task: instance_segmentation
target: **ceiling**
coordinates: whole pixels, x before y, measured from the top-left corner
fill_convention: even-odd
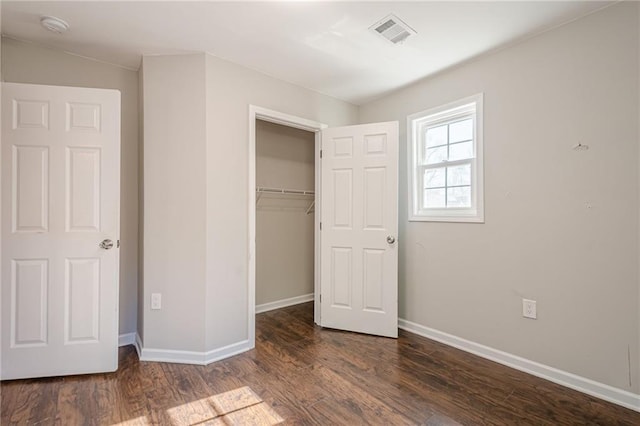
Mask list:
[[[552,28],[605,7],[613,2],[572,1],[488,2],[242,2],[217,2],[153,1],[131,2],[103,1],[2,1],[2,33],[8,36],[38,43],[137,70],[142,55],[173,54],[203,51],[292,83],[359,105],[398,88],[484,53]],[[367,28],[390,13],[396,14],[418,33],[401,45],[393,45]],[[70,31],[60,36],[45,30],[38,24],[42,15],[58,16],[70,23]]]

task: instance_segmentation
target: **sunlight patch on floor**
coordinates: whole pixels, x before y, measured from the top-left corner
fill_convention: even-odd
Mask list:
[[[215,395],[168,409],[166,413],[170,416],[173,426],[212,425],[274,425],[284,421],[279,415],[252,390],[248,387],[244,387]]]

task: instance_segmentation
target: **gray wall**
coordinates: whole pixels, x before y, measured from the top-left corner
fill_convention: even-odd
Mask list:
[[[306,196],[301,196],[262,194],[256,208],[256,305],[278,301],[314,292],[314,214],[306,214],[314,198]],[[315,191],[315,133],[258,120],[256,126],[256,186],[306,190]]]
[[[144,196],[143,239],[144,255],[143,262],[144,288],[143,313],[144,319],[143,342],[145,348],[186,350],[200,352],[205,350],[205,315],[206,181],[206,125],[205,54],[143,57],[144,106]],[[162,310],[150,310],[151,293],[162,293]]]
[[[401,140],[406,141],[406,115],[484,91],[485,207],[486,224],[407,222],[407,161],[400,160],[400,314],[401,318],[629,391],[639,392],[638,358],[638,256],[638,157],[638,16],[636,3],[622,3],[521,43],[439,74],[360,108],[360,122],[400,120]],[[521,298],[537,299],[538,320],[522,319]],[[576,151],[571,148],[579,142],[590,146],[589,151]],[[400,157],[406,159],[407,149],[403,141]]]
[[[138,252],[138,72],[35,45],[2,37],[2,73],[4,80],[8,82],[102,88],[121,90],[121,221],[120,284],[120,334],[136,332]]]

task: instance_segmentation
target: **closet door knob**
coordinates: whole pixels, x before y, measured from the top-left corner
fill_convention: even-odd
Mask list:
[[[387,236],[386,240],[388,244],[394,244],[395,242],[395,237],[390,235],[388,236]]]
[[[105,239],[99,244],[100,248],[107,250],[111,249],[114,245],[113,241],[109,239]]]

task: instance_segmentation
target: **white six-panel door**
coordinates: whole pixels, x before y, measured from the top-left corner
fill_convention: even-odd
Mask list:
[[[388,122],[326,129],[322,131],[322,148],[321,171],[322,176],[321,239],[321,325],[326,327],[392,337],[397,337],[398,330],[397,305],[397,219],[398,197],[397,193],[398,171],[398,122]]]
[[[93,89],[2,83],[2,194],[1,379],[9,379],[113,371],[117,368],[118,312],[120,137],[120,92],[113,90]],[[112,240],[113,248],[107,242],[101,247],[103,240]]]

